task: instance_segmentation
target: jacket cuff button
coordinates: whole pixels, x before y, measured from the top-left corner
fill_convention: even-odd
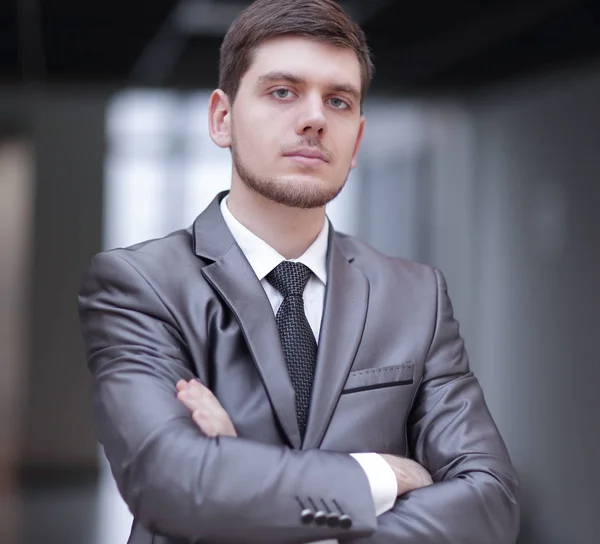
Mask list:
[[[333,528],[338,526],[340,523],[340,515],[337,513],[331,513],[327,515],[327,522],[328,526]]]
[[[345,515],[340,516],[339,521],[340,526],[344,529],[350,529],[352,526],[352,520],[349,516],[344,514]]]
[[[327,522],[327,515],[322,511],[317,511],[314,516],[314,520],[317,525],[325,525]]]
[[[303,524],[308,524],[312,523],[315,518],[314,513],[309,509],[303,509],[301,513],[301,520]]]

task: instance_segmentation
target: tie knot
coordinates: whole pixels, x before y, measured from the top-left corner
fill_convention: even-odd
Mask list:
[[[293,295],[298,295],[302,296],[307,283],[312,273],[310,269],[305,265],[299,262],[283,261],[266,276],[266,278],[272,286],[276,288],[283,296],[284,298]]]

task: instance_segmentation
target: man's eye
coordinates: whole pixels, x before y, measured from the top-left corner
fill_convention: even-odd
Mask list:
[[[276,98],[285,99],[290,97],[291,91],[288,89],[278,89],[274,91],[271,94],[275,96]]]
[[[329,100],[329,101],[332,106],[337,109],[345,109],[349,108],[348,104],[341,99],[339,98],[333,98]]]

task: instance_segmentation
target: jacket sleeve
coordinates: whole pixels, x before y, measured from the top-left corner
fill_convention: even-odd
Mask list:
[[[434,336],[426,359],[424,374],[409,421],[408,436],[412,457],[432,474],[434,485],[410,492],[398,498],[392,510],[379,517],[377,531],[370,537],[356,541],[365,544],[515,544],[519,528],[518,479],[504,444],[486,406],[481,388],[469,368],[468,359],[448,295],[445,279],[439,271],[435,270],[437,285],[437,315]]]
[[[315,450],[299,451],[238,438],[207,438],[194,423],[188,411],[177,399],[175,384],[180,379],[190,380],[194,377],[184,343],[178,335],[176,321],[149,282],[136,268],[125,252],[113,251],[95,257],[83,281],[79,297],[80,319],[89,368],[92,374],[92,399],[94,422],[98,439],[102,443],[120,492],[137,521],[153,533],[190,542],[222,542],[301,543],[329,539],[351,540],[372,534],[377,524],[368,481],[358,462],[345,454]],[[353,521],[351,529],[302,523],[299,499],[307,506],[309,497],[318,503],[322,497],[330,504],[335,500]]]

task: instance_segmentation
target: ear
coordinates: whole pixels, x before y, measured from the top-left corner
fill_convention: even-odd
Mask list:
[[[217,89],[211,95],[209,103],[209,133],[211,138],[216,145],[222,148],[229,148],[231,145],[231,108],[229,99],[225,93],[221,90]]]
[[[355,168],[356,165],[358,152],[361,144],[364,132],[365,120],[365,116],[361,114],[360,125],[355,146],[351,162],[351,169]]]

